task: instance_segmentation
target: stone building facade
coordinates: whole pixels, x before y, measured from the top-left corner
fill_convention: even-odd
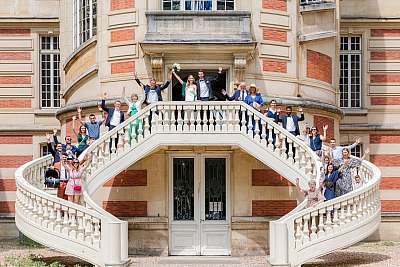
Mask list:
[[[386,239],[400,239],[388,230],[396,224],[400,210],[399,182],[400,170],[400,135],[398,130],[399,92],[400,25],[396,13],[400,6],[396,0],[367,0],[361,8],[356,0],[333,1],[241,0],[214,0],[206,1],[160,0],[139,1],[131,0],[25,0],[7,1],[0,8],[0,117],[4,121],[0,126],[0,212],[9,228],[13,229],[15,186],[13,175],[16,167],[44,153],[45,133],[57,127],[61,136],[72,135],[72,116],[76,114],[77,107],[83,107],[85,116],[94,113],[101,116],[97,106],[102,95],[106,92],[109,101],[120,98],[125,86],[127,94],[136,93],[142,96],[141,88],[134,82],[133,75],[137,72],[140,79],[147,82],[153,76],[160,82],[167,80],[173,64],[178,62],[182,68],[181,75],[195,74],[202,68],[211,76],[220,66],[224,69],[225,87],[231,95],[236,81],[255,83],[266,100],[276,99],[282,107],[290,105],[304,108],[307,124],[316,126],[329,125],[328,137],[334,137],[343,144],[352,143],[358,135],[362,138],[362,145],[353,151],[358,156],[366,146],[371,149],[370,160],[382,169],[382,226],[373,238]],[[229,247],[232,255],[265,254],[268,249],[268,221],[283,215],[297,205],[298,196],[294,187],[268,167],[240,150],[223,147],[164,147],[135,164],[106,184],[95,195],[95,199],[114,215],[129,218],[130,253],[171,254],[171,158],[183,156],[200,161],[202,157],[218,155],[227,159],[230,226]],[[165,101],[179,100],[179,86],[174,79],[172,85],[162,93]],[[16,235],[15,231],[6,230],[9,235]]]

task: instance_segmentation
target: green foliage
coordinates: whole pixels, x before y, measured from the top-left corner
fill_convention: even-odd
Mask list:
[[[34,254],[30,254],[26,256],[6,256],[3,263],[0,263],[0,267],[53,267],[64,267],[66,266],[62,264],[57,262],[54,262],[49,265],[48,265],[42,260],[42,256],[40,255]]]

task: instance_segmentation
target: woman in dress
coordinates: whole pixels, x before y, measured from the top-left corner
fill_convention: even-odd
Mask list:
[[[351,157],[350,152],[348,148],[344,148],[342,152],[342,158],[334,160],[333,163],[337,169],[341,178],[337,181],[335,191],[336,198],[352,191],[353,189],[352,170],[360,166],[362,161],[369,152],[368,148],[364,154],[362,158]]]
[[[328,127],[328,125],[324,125],[326,126],[323,126],[323,135],[320,135],[318,130],[315,126],[311,128],[311,134],[309,140],[309,145],[312,150],[320,157],[322,156],[322,151],[321,153],[322,148],[322,144],[326,139],[326,135]]]
[[[195,80],[193,75],[189,75],[187,81],[185,82],[181,79],[177,73],[173,70],[172,72],[173,74],[182,86],[182,95],[185,99],[185,101],[196,101],[197,99],[197,85],[195,84]]]
[[[247,104],[253,107],[257,110],[260,111],[263,105],[264,105],[264,101],[260,93],[257,93],[257,89],[255,84],[251,84],[249,90],[249,95],[247,95],[244,101]]]
[[[137,94],[132,94],[130,99],[127,99],[129,98],[125,96],[125,87],[123,90],[123,97],[124,101],[128,106],[128,114],[130,117],[134,116],[140,111],[141,111],[142,104],[144,101],[144,97],[143,97],[139,99],[139,98]],[[130,128],[129,132],[130,140],[130,145],[133,138],[138,139],[138,135],[139,133],[138,131],[140,127],[144,127],[143,126],[142,120],[136,119],[135,123],[130,123]]]
[[[78,156],[88,147],[89,135],[87,134],[87,130],[85,126],[83,125],[80,126],[78,132],[79,133],[76,133],[75,126],[76,116],[73,116],[73,124],[72,126],[74,134],[77,136],[78,144],[76,145],[77,149],[76,157],[80,157]]]
[[[78,159],[74,159],[71,164],[67,163],[68,162],[61,161],[61,163],[68,172],[69,178],[65,190],[65,195],[67,195],[68,199],[68,201],[78,204],[80,203],[80,198],[82,194],[83,189],[82,186],[82,181],[85,171],[88,166],[88,164],[84,165],[81,164]]]
[[[330,200],[334,198],[335,198],[335,189],[336,183],[339,178],[339,174],[334,168],[334,167],[333,163],[328,163],[326,170],[325,177],[323,181],[323,187],[325,188],[324,195],[326,201]]]

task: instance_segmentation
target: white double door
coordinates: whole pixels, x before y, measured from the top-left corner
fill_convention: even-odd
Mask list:
[[[170,255],[230,255],[230,224],[229,191],[229,158],[226,156],[208,155],[200,155],[198,156],[174,156],[170,158],[170,235]]]

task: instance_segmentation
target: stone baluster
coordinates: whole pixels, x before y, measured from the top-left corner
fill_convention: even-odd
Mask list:
[[[281,143],[281,147],[280,151],[281,149],[280,155],[283,160],[286,161],[287,157],[286,150],[287,150],[286,145],[286,138],[284,134],[282,133],[281,132],[280,139]]]
[[[93,227],[92,218],[90,215],[86,214],[85,213],[84,220],[84,228],[85,226],[84,236],[85,240],[84,241],[88,244],[92,246],[93,244]]]
[[[208,125],[209,123],[207,114],[209,107],[204,105],[202,106],[203,114],[203,121],[202,119],[203,127],[203,132],[208,132],[210,131],[210,127],[212,127],[211,122],[210,121],[210,126]],[[211,118],[211,115],[210,116]]]
[[[143,138],[148,138],[150,135],[150,128],[149,119],[150,111],[144,114],[142,118],[143,118],[144,128]],[[152,116],[154,116],[157,114],[153,113],[152,112]],[[173,125],[174,127],[176,126],[174,125]],[[140,126],[139,128],[141,128]]]
[[[340,225],[340,223],[338,211],[340,209],[341,205],[340,203],[334,205],[333,219],[332,223],[333,221],[333,231],[335,232],[339,229]]]
[[[297,248],[301,247],[302,243],[302,217],[295,219],[295,247]]]
[[[353,201],[351,198],[350,200],[348,200],[346,207],[346,211],[347,211],[346,215],[346,219],[345,220],[346,224],[352,223],[351,222],[352,215],[351,208]]]
[[[124,151],[124,128],[122,128],[118,131],[118,135],[119,139],[118,137],[117,151],[118,155],[121,155]]]
[[[202,125],[201,112],[202,106],[196,106],[197,111],[196,114],[196,132],[202,132],[203,128],[202,130]]]
[[[33,199],[33,205],[34,203],[32,212],[33,214],[33,221],[35,222],[39,222],[38,212],[39,210],[39,205],[37,199],[37,198],[34,194]]]
[[[36,214],[35,200],[34,202],[35,197],[34,195],[28,192],[29,201],[29,205],[28,210],[29,210],[28,214],[29,218],[31,218],[34,222],[35,220],[35,212]]]
[[[236,132],[240,132],[240,118],[239,114],[241,113],[240,108],[240,106],[235,106],[234,109],[234,123],[233,121],[234,127],[234,131]]]
[[[213,106],[210,106],[208,107],[209,111],[209,117],[210,115],[209,122],[209,132],[214,132],[216,127],[218,127],[218,124],[217,126],[215,115],[213,111]]]
[[[362,196],[363,201],[362,210],[363,217],[367,217],[368,215],[368,193],[364,193]]]
[[[158,106],[158,115],[155,113],[154,113],[157,117],[157,132],[163,132],[164,128],[164,123],[163,118],[164,118],[163,114],[164,116],[163,106]]]
[[[104,155],[104,163],[108,162],[111,159],[109,146],[110,146],[111,139],[110,138],[106,138],[105,140]]]
[[[252,114],[249,110],[248,115],[248,119],[247,134],[250,138],[253,138],[253,112]]]
[[[311,240],[315,240],[317,237],[317,233],[316,218],[318,215],[318,209],[317,211],[313,211],[311,214],[311,224],[310,231],[311,229],[310,238]]]
[[[64,206],[62,206],[63,219],[62,226],[62,232],[63,234],[68,236],[69,232],[69,220],[68,207]]]
[[[214,106],[214,110],[213,110],[215,121],[215,132],[221,132],[222,121],[219,111],[220,109],[218,107]]]
[[[274,151],[274,145],[273,141],[274,128],[271,124],[267,123],[268,134],[267,139],[268,137],[268,148],[270,151]]]
[[[306,154],[307,156],[307,152],[304,148],[300,147],[299,148],[301,154],[300,157],[300,168],[306,175],[307,171],[306,173],[307,162],[307,159]]]
[[[190,111],[190,122],[189,131],[191,132],[195,132],[196,128],[195,127],[195,121],[196,123],[195,116],[195,107],[193,106],[188,106],[188,108]]]
[[[310,214],[307,214],[303,216],[304,223],[303,224],[303,244],[304,244],[310,241],[310,231],[309,226]]]
[[[270,151],[273,151],[273,144],[272,146],[272,150],[267,141],[270,138],[267,135],[267,133],[266,128],[269,127],[269,126],[265,120],[261,120],[261,144],[265,147],[269,148]],[[272,145],[272,142],[271,143]]]
[[[317,236],[318,234],[318,238],[322,237],[326,235],[324,221],[324,217],[326,210],[324,208],[319,210],[319,216],[318,231]],[[327,211],[326,216],[326,217],[330,217],[330,213],[328,216]]]
[[[176,106],[170,106],[171,110],[170,131],[171,132],[176,132],[177,128],[176,126],[177,122],[177,118],[176,117],[177,115],[175,111],[176,111]]]
[[[227,132],[228,130],[228,126],[229,122],[227,116],[227,112],[229,112],[228,107],[226,106],[221,106],[221,111],[219,112],[222,112],[221,125],[221,131],[223,132]]]
[[[177,122],[177,130],[178,132],[182,132],[183,130],[183,126],[182,111],[182,106],[177,106],[177,117],[178,115]]]
[[[149,134],[153,134],[157,132],[158,130],[158,116],[156,112],[157,108],[158,107],[155,107],[151,109],[151,111],[153,115],[151,118],[151,123],[150,121],[151,127],[151,133]]]
[[[327,207],[326,211],[326,215],[325,230],[325,234],[328,235],[332,233],[332,219],[331,219],[333,212],[333,208],[334,210],[333,206],[328,206],[330,207]]]
[[[312,164],[312,159],[310,155],[308,154],[306,154],[306,166],[305,171],[306,175],[308,175],[312,174],[312,169],[313,171]]]
[[[61,205],[57,203],[54,203],[54,207],[56,212],[56,216],[54,228],[55,232],[57,232],[61,233],[62,231],[62,212]]]
[[[243,107],[241,107],[241,111],[242,115],[241,120],[241,130],[243,134],[246,134],[247,133],[246,118],[246,109]]]
[[[363,211],[364,196],[362,193],[359,197],[358,195],[358,203],[357,208],[358,206],[357,213],[357,218],[360,219],[364,216]]]
[[[341,202],[340,216],[339,220],[340,218],[340,226],[342,226],[346,224],[346,202]]]
[[[76,214],[76,210],[72,208],[70,208],[68,209],[69,217],[69,236],[74,239],[78,238],[77,237],[77,231]]]
[[[138,119],[143,122],[143,127],[139,127],[138,130],[137,137],[135,132],[135,143],[137,138],[138,141],[136,142],[139,143],[144,139],[144,130],[145,118],[142,114],[142,116],[139,116]]]
[[[135,141],[136,135],[135,126],[136,122],[135,120],[134,125],[132,125],[132,140],[131,140],[130,131],[130,125],[124,128],[124,150],[127,151],[129,150],[131,146],[131,142],[134,144],[136,143],[136,139]]]
[[[183,106],[183,111],[182,109],[183,115],[183,132],[188,132],[189,130],[189,111],[186,106]]]
[[[357,217],[359,216],[357,216],[358,210],[357,203],[359,199],[360,198],[356,197],[353,199],[352,208],[352,215],[351,220],[353,221],[357,221]]]
[[[289,138],[287,139],[288,145],[288,160],[290,164],[293,164],[294,162],[293,144],[293,140]]]
[[[258,142],[260,142],[260,134],[259,123],[260,119],[256,114],[252,115],[254,116],[254,124],[255,122],[254,129],[254,139]]]
[[[282,146],[281,137],[281,133],[278,131],[280,130],[274,129],[275,137],[276,141],[275,139],[275,148],[274,153],[279,157],[281,156]]]
[[[111,140],[112,138],[111,154],[111,158],[114,158],[116,155],[116,148],[115,146],[117,138],[118,133],[114,133],[113,135],[112,133]]]
[[[49,217],[48,228],[52,231],[56,230],[55,229],[56,218],[55,207],[54,209],[55,203],[50,201],[48,203],[49,215]]]
[[[84,224],[84,214],[82,212],[78,211],[77,210],[77,215],[76,213],[78,225],[77,230],[77,239],[81,241],[84,241],[84,229],[85,231]]]
[[[43,216],[42,226],[46,227],[46,228],[48,227],[49,219],[48,204],[48,200],[43,198],[42,201],[42,207],[43,213],[42,218]]]
[[[228,106],[226,112],[228,113],[227,120],[228,128],[227,126],[227,131],[231,133],[234,131],[235,131],[235,119],[234,121],[235,111],[234,106]]]
[[[295,150],[294,159],[295,167],[298,169],[300,169],[300,158],[301,148],[297,143],[293,143],[293,146]]]
[[[96,218],[93,218],[93,221],[92,221],[94,225],[93,238],[92,236],[93,242],[93,246],[97,248],[100,247],[100,240],[101,236],[100,229],[100,220]]]

